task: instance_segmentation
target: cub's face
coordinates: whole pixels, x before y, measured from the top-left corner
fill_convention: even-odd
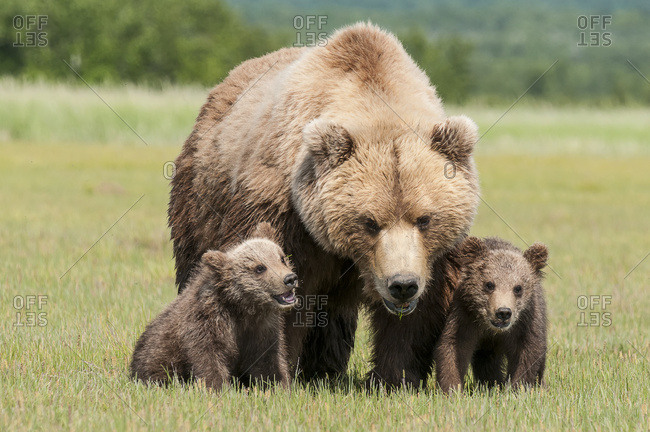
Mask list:
[[[229,252],[229,257],[233,264],[231,269],[232,279],[243,295],[259,304],[275,305],[281,308],[291,308],[296,301],[295,292],[298,282],[297,276],[293,271],[281,248],[271,240],[263,239],[251,239]]]
[[[491,252],[485,266],[480,273],[471,276],[470,284],[473,288],[473,293],[476,297],[475,302],[480,316],[485,320],[485,324],[496,330],[507,330],[519,317],[520,312],[525,310],[537,282],[529,265],[521,255],[510,251]]]
[[[307,229],[326,250],[352,260],[365,281],[365,292],[372,299],[382,302],[389,312],[407,314],[414,310],[430,276],[430,263],[454,246],[466,234],[473,220],[478,201],[478,188],[471,152],[477,138],[475,126],[467,118],[451,118],[430,130],[416,134],[408,128],[382,127],[350,130],[325,120],[316,120],[305,128],[304,137],[307,149],[293,182],[293,200]]]
[[[469,262],[465,264],[464,275],[461,290],[465,303],[473,311],[486,327],[495,331],[505,331],[513,326],[527,309],[534,294],[540,287],[542,277],[541,270],[545,266],[547,253],[545,245],[536,244],[523,253],[512,247],[491,249],[489,244],[482,243]]]
[[[202,258],[203,264],[209,266],[214,274],[215,281],[219,280],[224,288],[222,294],[226,296],[229,301],[249,306],[251,310],[256,309],[260,306],[284,309],[291,308],[296,301],[295,290],[298,285],[298,279],[281,248],[273,241],[269,239],[275,236],[269,225],[265,223],[259,225],[253,238],[247,240],[226,252],[216,251],[207,251]]]

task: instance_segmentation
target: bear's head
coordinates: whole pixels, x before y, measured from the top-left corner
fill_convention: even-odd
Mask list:
[[[202,266],[208,269],[212,280],[221,291],[224,302],[241,305],[251,311],[269,306],[283,309],[292,307],[296,301],[295,292],[298,283],[298,279],[281,248],[275,241],[277,237],[275,232],[268,223],[259,223],[251,237],[225,252],[214,250],[206,251],[202,257]]]
[[[481,239],[474,237],[468,237],[451,256],[458,263],[462,274],[458,293],[469,311],[490,330],[503,331],[509,329],[525,313],[536,290],[541,289],[541,283],[548,256],[548,251],[545,245],[537,242],[523,252],[504,240],[493,238]]]
[[[472,155],[473,148],[478,139],[476,126],[468,117],[458,116],[428,127],[418,126],[418,132],[404,125],[396,126],[394,122],[376,122],[372,125],[351,119],[347,125],[319,117],[303,129],[303,150],[298,160],[292,183],[293,203],[308,231],[324,249],[354,262],[365,282],[365,292],[374,300],[381,301],[392,314],[413,312],[430,276],[430,264],[455,246],[469,232],[478,204],[478,182]]]

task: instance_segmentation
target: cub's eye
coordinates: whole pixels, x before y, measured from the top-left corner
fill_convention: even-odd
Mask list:
[[[493,282],[489,281],[491,282],[486,282],[484,287],[486,291],[490,292],[494,291],[495,287],[495,286],[494,282]]]
[[[257,265],[255,269],[255,273],[260,274],[266,271],[266,266],[262,265]]]
[[[371,234],[378,234],[381,229],[380,227],[374,219],[370,218],[369,218],[365,221],[364,225],[367,231]]]
[[[282,264],[286,264],[286,261],[284,257],[281,257],[281,262]]]
[[[520,295],[521,294],[523,289],[521,285],[516,285],[513,290],[516,295]]]
[[[417,217],[416,223],[417,227],[421,230],[427,229],[430,222],[430,217],[428,216],[422,216],[418,218]]]

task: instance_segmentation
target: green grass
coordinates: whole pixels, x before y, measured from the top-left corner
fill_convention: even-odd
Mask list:
[[[45,143],[91,142],[105,144],[176,145],[182,142],[191,132],[194,121],[207,95],[207,89],[188,87],[170,87],[157,91],[132,85],[103,87],[91,86],[96,94],[80,82],[77,87],[63,84],[29,83],[9,78],[0,78],[0,92],[3,102],[0,106],[0,141],[27,141]],[[136,131],[137,136],[124,123],[121,118]],[[121,117],[112,114],[111,109],[115,110]]]
[[[32,87],[7,81],[0,84],[3,99],[0,130],[2,154],[0,161],[0,329],[0,430],[186,430],[190,429],[355,430],[444,429],[648,430],[650,389],[648,328],[650,258],[629,273],[650,251],[648,216],[650,209],[650,145],[647,122],[650,109],[593,110],[517,105],[480,141],[477,160],[481,176],[483,199],[473,234],[502,236],[523,247],[525,242],[542,241],[550,247],[551,259],[546,284],[550,318],[546,387],[519,392],[475,390],[463,395],[443,396],[431,389],[419,393],[365,394],[357,386],[369,367],[368,331],[365,323],[357,334],[357,342],[349,370],[349,381],[332,388],[319,384],[276,392],[228,390],[218,396],[198,386],[149,387],[129,381],[126,371],[133,344],[147,322],[174,298],[173,263],[165,216],[169,185],[163,174],[164,163],[175,158],[204,97],[203,90],[168,89],[159,93],[136,89],[96,89],[149,143],[147,147],[88,89],[40,85]],[[580,327],[581,312],[602,314],[601,307],[583,312],[578,306],[579,295],[611,296],[611,326]],[[470,107],[464,110],[477,119],[484,132],[507,108]],[[15,296],[47,295],[47,302],[41,310],[15,310]],[[17,315],[24,322],[28,312],[45,313],[46,326],[16,327]],[[137,201],[135,205],[91,248],[94,243]]]

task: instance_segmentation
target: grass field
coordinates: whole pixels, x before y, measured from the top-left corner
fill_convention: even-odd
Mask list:
[[[483,197],[473,234],[503,236],[523,248],[525,242],[544,241],[552,254],[546,284],[550,320],[546,388],[518,392],[475,389],[464,395],[442,396],[432,389],[416,393],[366,394],[358,388],[369,359],[368,332],[365,325],[359,330],[347,381],[333,388],[317,384],[273,392],[229,390],[216,395],[198,386],[149,387],[129,381],[126,371],[133,344],[147,322],[174,298],[173,263],[166,220],[168,181],[163,174],[164,163],[175,158],[205,95],[205,90],[170,88],[158,93],[136,88],[98,88],[96,92],[138,132],[141,141],[90,89],[2,81],[0,115],[0,270],[1,338],[0,365],[0,430],[183,430],[194,429],[263,430],[405,430],[418,429],[467,430],[649,430],[650,393],[649,352],[650,304],[650,248],[650,108],[589,109],[526,104],[525,99],[498,122],[480,141],[477,153]],[[474,106],[449,110],[470,113],[485,132],[506,109]]]

